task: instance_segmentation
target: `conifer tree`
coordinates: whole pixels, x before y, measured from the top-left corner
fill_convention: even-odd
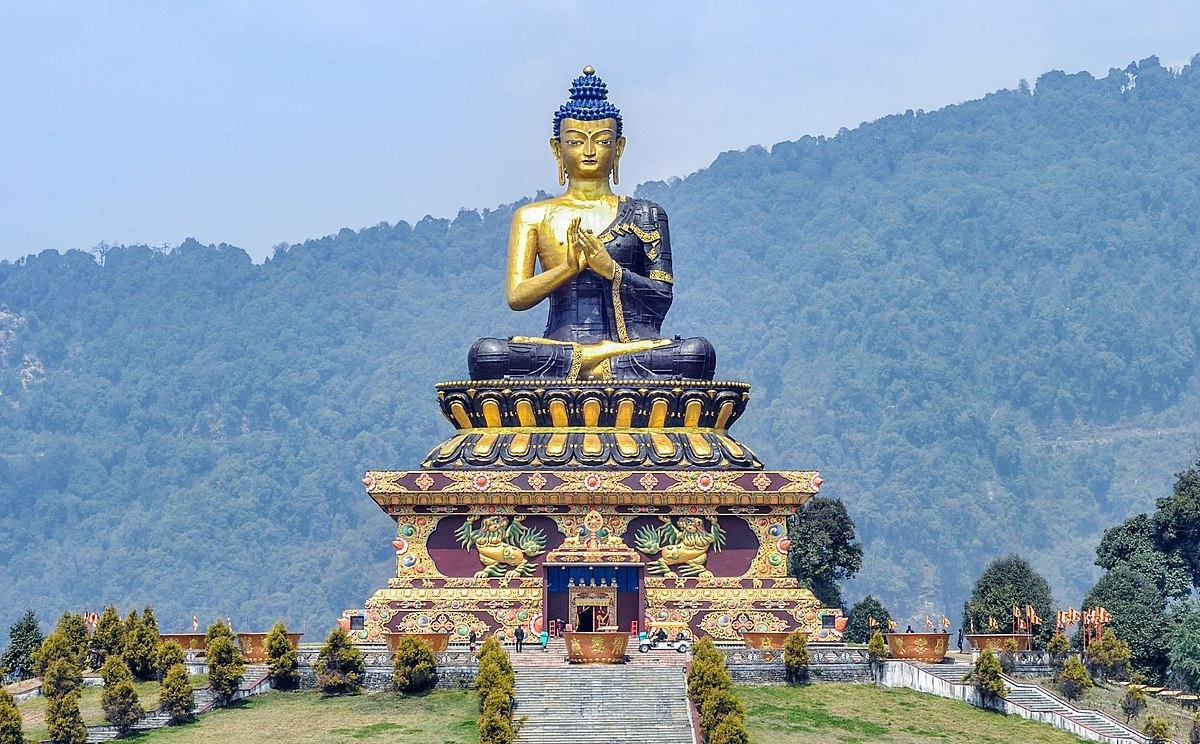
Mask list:
[[[23,722],[18,708],[12,695],[0,686],[0,744],[23,744]]]
[[[433,685],[437,679],[436,659],[430,647],[425,643],[410,636],[406,636],[401,640],[394,659],[393,683],[400,691],[411,694],[424,691]]]
[[[140,704],[133,683],[132,675],[125,661],[120,656],[110,655],[102,667],[101,672],[104,682],[104,688],[101,694],[101,704],[104,711],[106,720],[123,734],[128,733],[136,721],[144,715],[144,710]]]
[[[57,744],[83,744],[87,737],[87,728],[83,721],[78,705],[78,698],[82,683],[81,670],[73,655],[69,654],[51,661],[47,666],[43,678],[43,693],[46,698],[46,722],[50,738]]]
[[[265,639],[264,646],[271,678],[276,688],[285,689],[293,687],[298,679],[298,654],[288,637],[286,626],[281,622],[277,622]]]
[[[177,664],[183,665],[186,659],[186,654],[178,642],[171,640],[166,641],[161,641],[156,648],[154,665],[160,677],[163,677],[169,669]]]
[[[996,655],[989,649],[985,649],[980,655],[976,661],[973,671],[967,675],[966,680],[974,686],[986,705],[993,704],[996,700],[1007,696],[1008,689],[1004,682],[1000,662]]]
[[[30,609],[15,623],[11,626],[9,636],[9,643],[0,659],[0,667],[5,669],[12,673],[17,673],[21,679],[27,678],[33,674],[32,654],[42,643],[44,639],[34,612]]]
[[[96,626],[91,643],[93,664],[102,666],[110,655],[122,655],[124,650],[125,625],[114,606],[107,606],[102,614]]]
[[[787,637],[784,648],[784,663],[787,679],[790,684],[798,684],[806,682],[808,678],[809,657],[807,632],[798,630],[792,633]]]
[[[155,673],[155,655],[158,649],[159,639],[158,627],[151,608],[147,605],[144,615],[140,618],[135,610],[130,612],[125,623],[124,659],[134,677],[140,680],[148,680],[153,678]]]
[[[170,715],[171,724],[178,724],[189,720],[194,704],[194,693],[189,680],[186,668],[181,662],[173,665],[167,670],[160,687],[160,707]]]
[[[1067,699],[1073,701],[1080,699],[1086,689],[1093,687],[1092,677],[1077,656],[1072,656],[1067,659],[1062,671],[1057,676],[1057,682],[1060,690]]]
[[[336,694],[357,693],[359,689],[359,682],[364,671],[364,661],[361,653],[351,642],[345,631],[339,627],[332,630],[320,651],[313,668],[317,676],[318,685],[325,694]]]
[[[214,624],[210,625],[206,634],[206,656],[208,663],[210,685],[222,703],[226,702],[237,690],[244,672],[244,661],[240,650],[237,646],[232,632],[219,618]]]

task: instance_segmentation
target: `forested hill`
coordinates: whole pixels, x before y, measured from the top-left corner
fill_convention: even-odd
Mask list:
[[[1200,380],[1196,373],[1200,309],[1200,59],[1178,71],[1165,70],[1152,58],[1102,78],[1049,72],[1035,83],[932,113],[908,112],[837,134],[722,155],[707,169],[680,181],[646,184],[639,190],[671,213],[677,298],[666,332],[708,336],[719,350],[718,377],[752,382],[752,407],[733,432],[773,468],[820,468],[828,496],[844,498],[867,548],[864,570],[845,592],[851,603],[869,590],[901,617],[956,611],[986,560],[1017,551],[1049,577],[1061,602],[1077,603],[1096,575],[1092,552],[1102,530],[1167,494],[1173,472],[1193,462],[1200,431]],[[62,609],[153,602],[166,629],[217,615],[261,627],[277,617],[319,635],[342,608],[360,603],[394,571],[392,523],[364,494],[357,480],[367,468],[412,468],[450,429],[437,412],[431,384],[465,375],[465,351],[476,336],[539,332],[545,309],[515,315],[502,305],[502,270],[511,208],[351,231],[283,249],[259,266],[237,248],[187,242],[172,251],[103,246],[92,254],[45,252],[0,270],[0,628],[29,606],[49,620]]]

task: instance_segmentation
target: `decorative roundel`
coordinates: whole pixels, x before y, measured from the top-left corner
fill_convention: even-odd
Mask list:
[[[418,516],[415,521],[415,524],[419,527],[426,525],[428,521],[426,517],[422,516]]]
[[[491,479],[489,475],[485,473],[477,473],[472,480],[472,486],[478,491],[485,491],[489,489],[491,485]]]
[[[720,627],[724,627],[730,625],[730,620],[729,615],[723,614],[717,617],[717,625]]]
[[[696,479],[696,485],[699,490],[703,492],[708,492],[715,486],[715,478],[710,473],[700,473]]]
[[[416,557],[412,555],[407,555],[402,560],[402,565],[406,568],[411,568],[416,565],[417,561]]]
[[[586,490],[591,491],[596,491],[602,486],[603,481],[600,475],[595,473],[590,473],[585,476],[583,483]]]
[[[408,551],[408,542],[402,538],[398,538],[392,541],[392,544],[395,549],[397,555],[402,555]]]
[[[782,536],[784,532],[783,525],[777,523],[772,525],[768,528],[767,532],[769,536],[777,538]]]
[[[543,617],[540,613],[533,616],[532,620],[529,625],[535,634],[540,634],[544,628],[544,621]]]
[[[409,537],[413,537],[416,533],[416,528],[411,524],[406,524],[400,529],[404,536]]]
[[[468,637],[470,630],[468,626],[464,623],[460,623],[455,626],[455,632],[459,637],[464,638]]]
[[[788,553],[790,546],[790,539],[785,538],[778,541],[777,545],[777,549],[779,553],[786,555]]]
[[[779,553],[773,554],[768,558],[768,563],[773,566],[780,566],[783,562],[783,558]]]
[[[417,625],[421,627],[425,627],[429,625],[429,619],[426,615],[422,615],[417,618]]]
[[[517,613],[517,619],[523,623],[530,618],[530,613],[526,610],[522,610]]]

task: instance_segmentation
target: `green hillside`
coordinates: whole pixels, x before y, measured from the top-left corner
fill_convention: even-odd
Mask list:
[[[708,336],[718,350],[718,377],[753,383],[751,408],[733,432],[773,468],[820,468],[826,495],[845,499],[866,548],[863,572],[845,591],[850,602],[870,590],[900,618],[957,610],[986,560],[1015,551],[1028,555],[1065,603],[1076,603],[1097,575],[1092,552],[1102,530],[1169,493],[1172,473],[1193,462],[1200,428],[1200,381],[1195,373],[1200,310],[1200,153],[1200,56],[1180,71],[1166,70],[1153,58],[1100,78],[1051,72],[1029,85],[935,112],[907,112],[837,134],[727,154],[686,179],[640,187],[671,213],[677,299],[665,332]],[[63,610],[152,603],[165,630],[218,616],[262,628],[277,617],[319,635],[340,610],[360,603],[392,574],[391,523],[364,494],[357,480],[367,468],[411,468],[450,431],[434,405],[433,382],[465,376],[465,352],[475,337],[540,331],[544,310],[513,314],[502,302],[504,249],[512,208],[363,229],[281,248],[260,266],[235,247],[185,243],[173,250],[101,245],[93,254],[47,252],[0,268],[0,628],[31,606],[47,622]]]

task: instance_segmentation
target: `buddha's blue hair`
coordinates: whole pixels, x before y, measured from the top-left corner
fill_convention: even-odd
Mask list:
[[[607,98],[607,86],[589,67],[582,76],[576,77],[571,86],[569,101],[561,106],[554,115],[553,126],[553,136],[559,137],[562,119],[570,118],[582,121],[594,121],[610,118],[616,119],[616,136],[621,137],[622,127],[622,118],[620,112]]]

